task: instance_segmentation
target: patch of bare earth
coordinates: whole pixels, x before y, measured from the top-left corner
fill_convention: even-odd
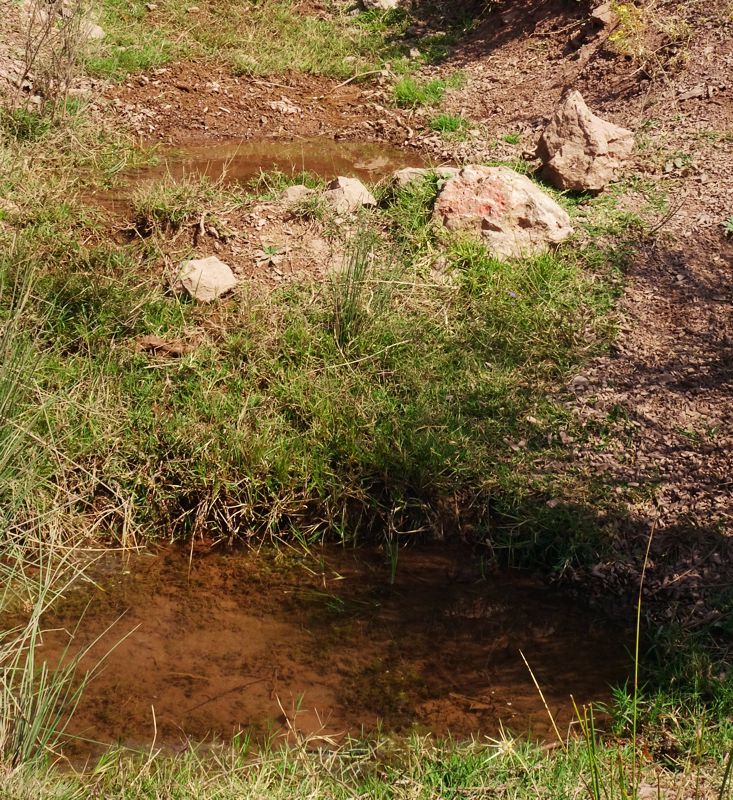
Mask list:
[[[610,444],[598,434],[582,445],[569,444],[568,461],[555,469],[578,471],[615,489],[627,512],[611,524],[616,533],[614,558],[577,577],[627,597],[638,581],[647,538],[655,530],[647,581],[647,604],[660,613],[696,624],[722,616],[718,598],[733,586],[733,251],[733,240],[723,235],[722,222],[733,214],[733,20],[721,4],[688,4],[692,38],[674,47],[658,39],[664,57],[646,61],[620,56],[612,43],[614,29],[589,23],[585,4],[568,13],[566,3],[506,1],[457,49],[440,70],[443,75],[461,67],[468,78],[465,88],[448,96],[449,109],[484,124],[490,137],[516,131],[523,137],[513,156],[527,155],[566,88],[579,88],[594,111],[637,132],[638,150],[629,170],[669,197],[670,215],[659,212],[659,227],[643,241],[637,242],[626,266],[627,287],[619,305],[620,333],[611,353],[593,362],[573,381],[566,402],[589,424],[621,417]],[[444,157],[445,142],[429,134],[423,144]],[[490,153],[471,141],[463,146],[463,158]],[[656,10],[662,15],[685,8],[677,4]]]

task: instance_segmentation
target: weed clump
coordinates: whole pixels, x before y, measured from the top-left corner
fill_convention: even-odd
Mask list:
[[[425,82],[420,81],[412,76],[400,77],[393,87],[393,95],[395,102],[399,107],[408,108],[423,106],[437,105],[441,102],[446,91],[452,88],[460,88],[465,82],[465,76],[459,72],[447,79],[436,79]]]

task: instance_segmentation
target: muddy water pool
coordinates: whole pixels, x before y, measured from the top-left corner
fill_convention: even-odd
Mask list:
[[[572,721],[570,694],[579,702],[609,698],[609,685],[625,679],[628,666],[624,633],[568,598],[520,573],[483,573],[471,553],[434,546],[401,550],[395,580],[382,552],[333,548],[292,556],[244,552],[197,555],[174,549],[126,557],[107,555],[92,567],[97,584],[80,587],[46,621],[40,656],[55,666],[76,629],[70,650],[83,648],[113,624],[81,664],[87,669],[117,643],[84,694],[69,730],[78,739],[69,749],[75,754],[92,753],[109,742],[148,747],[152,743],[175,750],[190,740],[226,738],[243,729],[257,736],[280,732],[333,737],[376,729],[399,732],[415,728],[441,735],[493,735],[501,724],[513,731],[551,738],[548,717],[519,651],[525,654],[561,727]]]
[[[159,162],[153,166],[130,170],[123,175],[121,183],[116,189],[100,191],[90,195],[89,199],[111,211],[124,211],[134,189],[164,179],[180,181],[188,177],[208,177],[214,182],[221,180],[227,183],[247,184],[263,171],[278,170],[288,177],[307,172],[328,180],[337,176],[356,177],[372,184],[401,168],[424,165],[423,160],[415,153],[378,143],[343,141],[323,138],[286,141],[272,139],[250,140],[237,139],[191,145],[161,152]]]

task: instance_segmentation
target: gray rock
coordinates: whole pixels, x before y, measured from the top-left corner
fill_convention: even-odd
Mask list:
[[[102,27],[91,20],[87,19],[81,22],[80,29],[80,33],[83,38],[88,41],[100,41],[105,38],[105,32]]]
[[[408,167],[396,171],[392,177],[392,182],[395,187],[402,189],[417,181],[421,180],[426,176],[432,174],[436,174],[443,179],[448,179],[453,177],[459,173],[459,168],[453,167],[437,167],[432,169]]]
[[[361,0],[363,7],[367,10],[378,10],[387,11],[396,9],[401,5],[400,0]]]
[[[298,202],[309,196],[314,194],[315,190],[308,187],[302,184],[288,186],[281,194],[280,198],[287,206]]]
[[[351,213],[364,206],[376,206],[376,200],[360,180],[339,176],[328,184],[324,196],[338,214]]]
[[[634,136],[632,132],[604,120],[592,113],[578,91],[571,91],[563,101],[540,138],[537,148],[537,155],[543,163],[542,175],[551,184],[563,190],[600,191],[616,177],[633,150]]]
[[[536,255],[567,239],[573,232],[569,216],[557,203],[525,176],[521,175],[506,167],[471,166],[464,167],[455,177],[448,180],[438,196],[434,210],[434,219],[450,230],[471,232],[480,238],[497,258],[504,259]]]
[[[174,286],[177,291],[184,290],[195,300],[206,303],[211,302],[232,289],[237,285],[237,280],[229,266],[214,255],[203,259],[193,259],[182,262]]]

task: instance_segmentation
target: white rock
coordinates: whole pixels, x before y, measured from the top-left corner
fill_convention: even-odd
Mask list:
[[[400,0],[362,0],[362,4],[366,10],[378,10],[387,11],[396,9],[401,5]]]
[[[185,290],[192,298],[201,302],[211,302],[232,289],[237,285],[237,280],[229,266],[214,255],[203,259],[193,259],[182,262],[173,288]]]
[[[459,173],[459,168],[453,167],[438,167],[430,169],[424,168],[407,167],[396,171],[392,176],[392,182],[395,187],[402,189],[417,181],[421,180],[426,176],[432,174],[436,174],[443,179],[448,179],[453,177]]]
[[[551,198],[527,178],[506,167],[471,166],[462,168],[458,175],[447,181],[435,202],[434,219],[451,230],[472,232],[482,239],[495,256],[502,259],[536,255],[568,238],[573,232],[568,214]]]
[[[309,196],[314,194],[315,190],[308,187],[302,184],[288,186],[281,194],[280,198],[285,204],[289,205],[300,201]]]
[[[83,20],[80,27],[80,32],[84,39],[90,41],[99,41],[105,38],[105,32],[102,27],[90,20]]]
[[[376,200],[360,180],[339,176],[328,184],[324,196],[338,214],[351,213],[364,206],[376,206]]]
[[[589,191],[599,191],[616,178],[625,161],[631,154],[634,144],[634,136],[632,132],[604,120],[592,113],[578,91],[572,91],[563,101],[539,140],[537,154],[543,164],[542,173],[544,178],[558,188],[566,190]]]

